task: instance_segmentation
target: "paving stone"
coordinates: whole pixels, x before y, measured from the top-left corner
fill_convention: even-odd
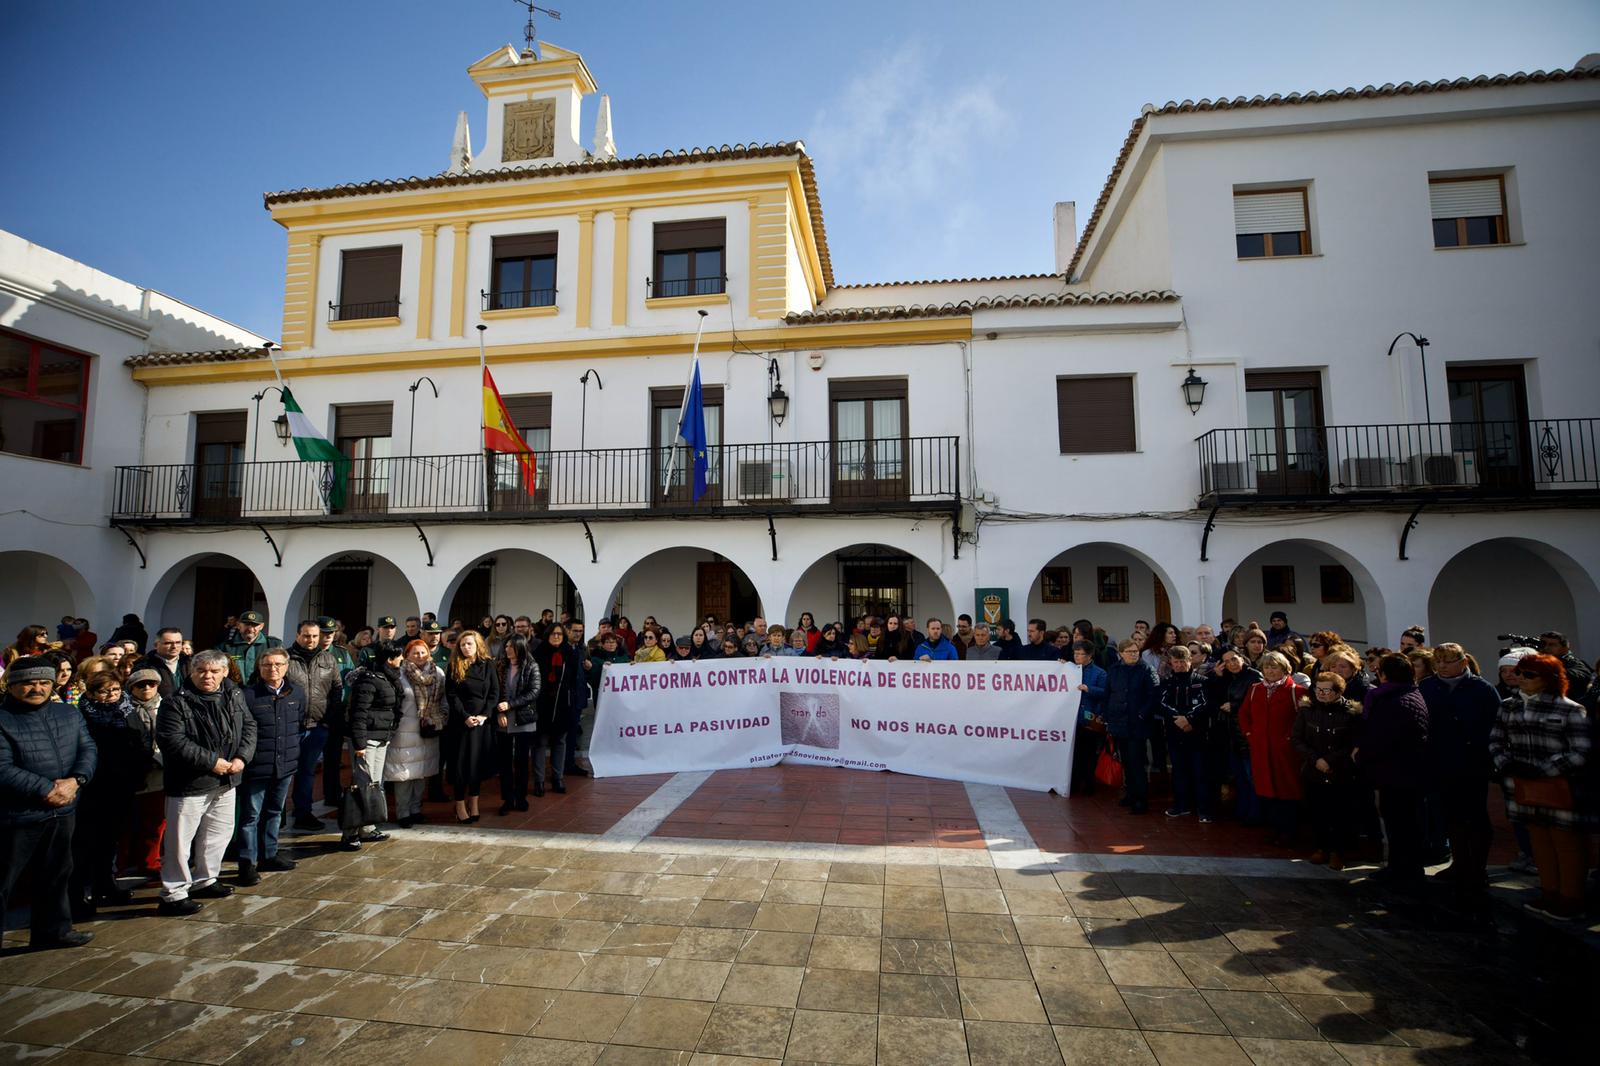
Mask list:
[[[819,934],[832,935],[877,937],[882,935],[882,909],[871,908],[834,906],[824,906],[820,909],[815,932]]]
[[[970,1021],[1046,1022],[1046,1017],[1038,991],[1032,981],[987,979],[983,978],[957,978],[964,1018]]]
[[[763,902],[758,905],[756,913],[751,923],[751,928],[809,933],[815,929],[819,920],[819,907],[815,905]]]
[[[751,933],[736,957],[739,963],[787,966],[806,966],[812,948],[813,936],[808,933],[761,930]]]
[[[1181,969],[1166,952],[1125,949],[1102,949],[1097,952],[1114,984],[1144,987],[1185,987],[1188,982]]]
[[[610,1040],[615,1030],[633,1007],[636,1000],[627,996],[569,990],[561,993],[531,1028],[530,1035],[551,1040],[603,1042]]]
[[[757,1006],[794,1008],[806,970],[799,966],[781,966],[734,963],[719,998],[720,1002]]]
[[[719,1003],[714,1007],[701,1035],[697,1050],[710,1053],[765,1058],[783,1058],[794,1011],[782,1008]]]
[[[817,935],[812,938],[810,953],[806,964],[813,967],[833,969],[863,970],[878,973],[880,965],[880,940],[870,937],[853,937]]]
[[[668,957],[732,962],[736,958],[749,936],[747,932],[736,929],[714,928],[684,928],[668,953]]]
[[[731,969],[731,963],[670,958],[662,960],[644,990],[644,995],[680,999],[700,1000],[716,1002]]]
[[[965,1066],[969,1061],[964,1025],[960,1020],[944,1020],[920,1017],[915,1018],[884,1015],[879,1017],[878,1036],[878,1061],[881,1066]]]
[[[794,1060],[850,1066],[873,1066],[876,1060],[878,1019],[873,1015],[801,1009],[795,1013],[786,1054]]]
[[[1009,1022],[967,1021],[966,1031],[971,1066],[1014,1066],[1020,1062],[1033,1066],[1048,1066],[1061,1063],[1060,1052],[1055,1035],[1050,1026],[1042,1024],[1024,1024]]]
[[[956,942],[952,946],[957,976],[1022,980],[1030,980],[1032,976],[1028,961],[1020,946],[1008,944],[988,944],[964,942]]]
[[[950,926],[944,910],[915,910],[885,909],[882,913],[883,937],[904,939],[950,940]]]
[[[1143,1035],[1134,1030],[1082,1026],[1057,1025],[1053,1027],[1061,1056],[1067,1064],[1085,1063],[1095,1066],[1155,1066],[1156,1061]]]
[[[960,994],[956,979],[952,976],[939,975],[883,973],[879,980],[879,1013],[912,1017],[962,1019]]]
[[[880,975],[876,972],[806,968],[797,1005],[802,1009],[813,1010],[876,1014],[878,1010]]]
[[[612,1036],[612,1043],[688,1052],[693,1051],[699,1042],[713,1008],[712,1003],[674,999],[661,999],[645,997],[637,1000],[623,1022]]]
[[[1248,1066],[1250,1059],[1232,1037],[1158,1032],[1146,1032],[1144,1036],[1160,1066]]]
[[[1200,992],[1190,988],[1150,988],[1118,987],[1124,1003],[1141,1029],[1222,1035],[1230,1033],[1230,1029],[1220,1020]]]
[[[1040,980],[1037,985],[1038,992],[1051,1023],[1056,1025],[1137,1028],[1136,1023],[1115,986],[1109,983],[1060,980]]]

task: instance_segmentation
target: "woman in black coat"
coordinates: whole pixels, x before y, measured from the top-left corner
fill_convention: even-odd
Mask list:
[[[1355,769],[1351,754],[1357,745],[1362,708],[1344,696],[1347,689],[1342,676],[1326,670],[1315,677],[1311,699],[1302,699],[1291,733],[1291,746],[1304,760],[1300,776],[1306,804],[1316,835],[1316,849],[1309,861],[1337,871],[1343,869],[1344,855],[1352,849],[1361,821],[1361,793],[1365,790],[1370,805],[1370,790],[1366,790]]]
[[[449,779],[455,793],[457,822],[463,824],[479,821],[480,783],[496,773],[495,736],[490,724],[501,701],[499,678],[484,638],[477,631],[467,630],[460,634],[448,664],[445,687],[448,715],[443,748],[449,755]]]
[[[123,684],[113,670],[92,674],[77,705],[97,749],[98,763],[92,778],[81,790],[75,831],[72,838],[73,866],[69,882],[71,906],[75,919],[92,918],[98,905],[125,905],[132,894],[116,885],[118,847],[133,803],[133,797],[149,765],[138,734],[126,720],[131,706],[125,697]]]
[[[541,688],[540,672],[523,637],[514,633],[503,642],[496,664],[502,697],[497,706],[496,737],[500,760],[500,776],[502,803],[498,814],[528,810],[529,767],[538,748],[537,715],[536,701]]]
[[[584,680],[582,650],[571,645],[561,627],[552,628],[546,641],[533,651],[533,658],[539,669],[540,685],[537,701],[538,723],[534,752],[533,795],[541,798],[544,793],[544,750],[549,749],[551,788],[557,793],[565,793],[564,777],[566,736],[573,721],[576,689]]]
[[[1261,822],[1261,805],[1255,791],[1248,744],[1239,728],[1238,713],[1246,697],[1255,684],[1264,680],[1260,671],[1251,666],[1243,653],[1235,647],[1228,647],[1213,673],[1211,703],[1217,710],[1217,719],[1214,727],[1225,763],[1223,773],[1232,777],[1235,797],[1235,815],[1242,824],[1250,827]]]
[[[346,719],[351,751],[351,787],[357,796],[367,795],[375,783],[381,797],[385,761],[389,745],[399,724],[405,689],[400,670],[404,652],[400,644],[390,639],[376,643],[373,662],[352,672]],[[341,848],[359,851],[361,842],[377,842],[388,837],[377,829],[378,821],[387,819],[387,803],[373,803],[366,815],[373,820],[359,825],[342,823]],[[377,817],[381,805],[383,818]]]

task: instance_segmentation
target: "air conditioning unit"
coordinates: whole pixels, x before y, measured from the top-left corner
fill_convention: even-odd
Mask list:
[[[1212,462],[1209,469],[1209,491],[1215,493],[1253,493],[1257,492],[1256,467],[1254,461],[1242,461]]]
[[[1393,479],[1391,473],[1392,463],[1389,459],[1370,457],[1343,458],[1340,464],[1340,482],[1342,487],[1349,489],[1384,489],[1393,487]]]
[[[1404,466],[1405,484],[1414,488],[1438,488],[1442,489],[1471,487],[1478,483],[1475,458],[1471,453],[1423,454],[1409,456]]]
[[[789,461],[784,459],[741,461],[737,463],[737,498],[741,500],[762,501],[786,501],[792,498],[792,492]]]

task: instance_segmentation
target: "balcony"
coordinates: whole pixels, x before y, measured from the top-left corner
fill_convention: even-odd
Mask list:
[[[1431,499],[1482,500],[1530,499],[1542,503],[1600,493],[1600,418],[1343,426],[1216,429],[1197,438],[1203,505],[1251,501],[1325,501],[1347,497],[1376,501],[1397,498],[1418,502]]]
[[[532,493],[514,456],[490,453],[385,458],[353,462],[336,492],[334,463],[290,461],[242,462],[221,467],[182,464],[117,467],[111,518],[119,524],[165,526],[299,525],[328,523],[385,524],[430,521],[547,521],[634,518],[652,516],[764,517],[770,514],[850,514],[884,512],[949,512],[960,506],[959,438],[940,437],[726,445],[711,448],[707,491],[698,503],[691,501],[692,476],[686,451],[650,447],[537,452]]]

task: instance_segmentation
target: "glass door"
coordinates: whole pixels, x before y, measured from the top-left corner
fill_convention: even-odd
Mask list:
[[[907,495],[908,473],[906,467],[907,440],[904,397],[865,398],[835,399],[833,405],[833,493],[836,498],[901,500]]]
[[[1255,467],[1257,490],[1264,495],[1304,496],[1327,492],[1327,458],[1323,427],[1320,382],[1316,374],[1275,374],[1247,374],[1247,437],[1250,461]]]
[[[1523,369],[1518,365],[1447,367],[1451,422],[1452,449],[1464,467],[1471,462],[1473,471],[1464,478],[1464,484],[1503,490],[1526,488],[1532,484],[1531,456],[1527,433],[1527,409]]]
[[[246,411],[196,414],[193,486],[194,512],[197,517],[220,518],[235,518],[241,515],[245,462]]]
[[[690,506],[693,502],[693,456],[678,441],[678,425],[682,403],[682,389],[657,391],[652,399],[652,485],[648,497],[657,505]],[[707,490],[700,502],[700,506],[713,505],[721,501],[722,465],[722,407],[720,386],[713,390],[702,386],[702,409],[704,413],[708,455]]]
[[[341,452],[351,459],[345,502],[339,513],[361,514],[382,513],[387,511],[392,437],[343,437],[337,442]]]

